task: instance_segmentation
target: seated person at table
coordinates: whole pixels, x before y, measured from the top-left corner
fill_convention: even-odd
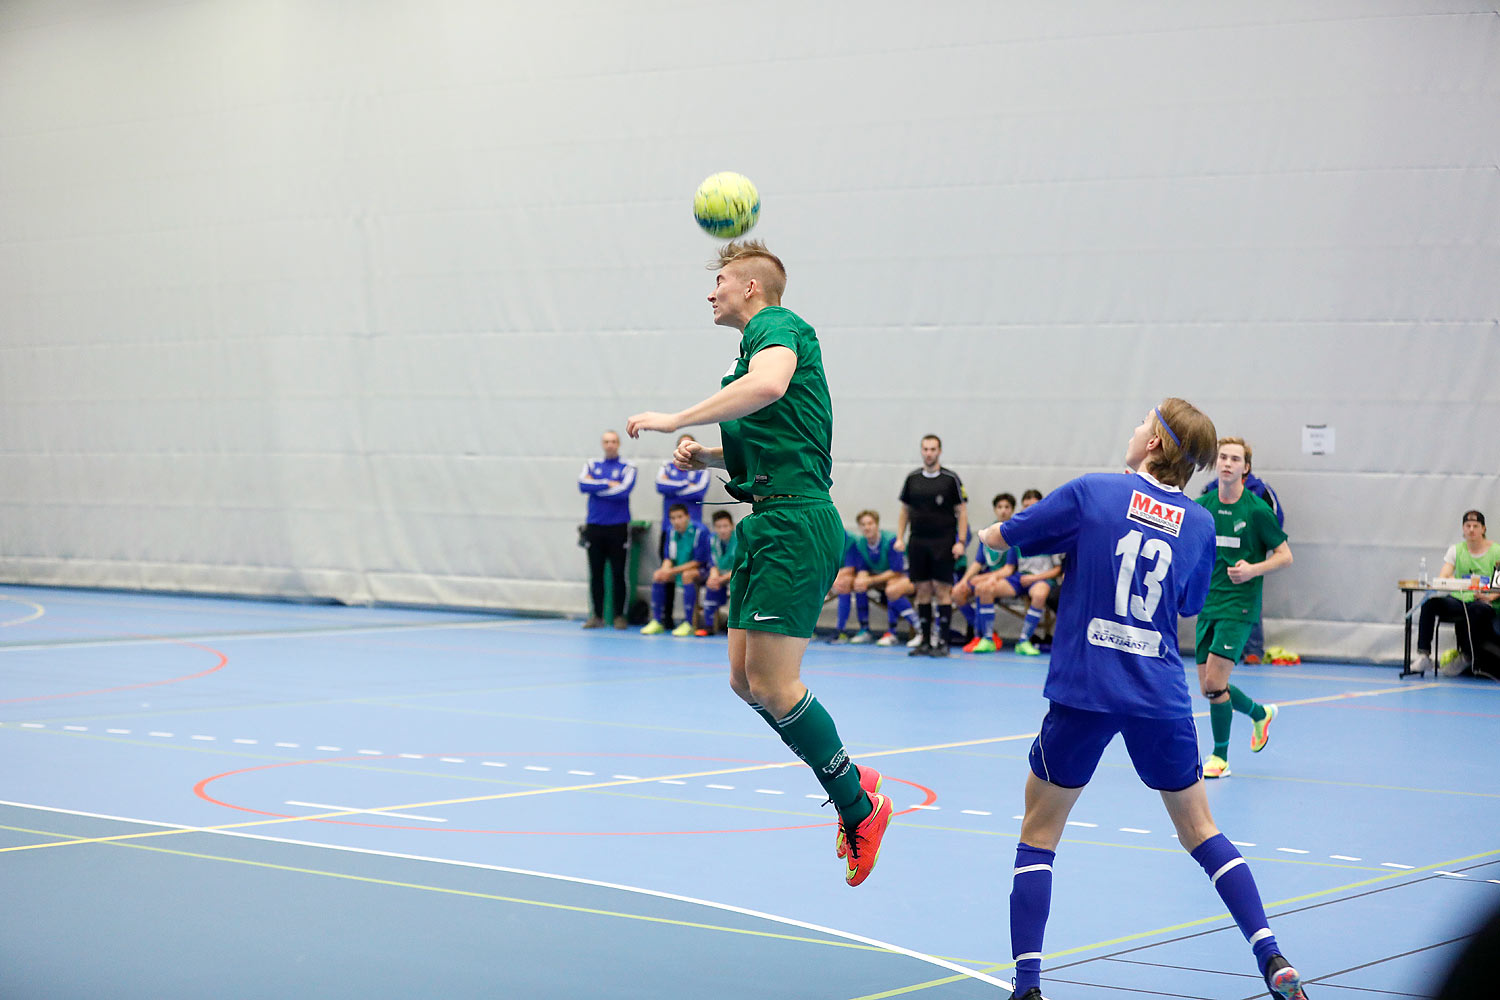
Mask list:
[[[1423,603],[1420,611],[1416,659],[1411,669],[1426,672],[1434,667],[1430,654],[1436,626],[1440,621],[1453,623],[1457,637],[1458,656],[1439,668],[1444,676],[1457,676],[1471,672],[1495,677],[1500,670],[1487,649],[1495,645],[1495,591],[1457,591],[1430,596]],[[1500,558],[1500,546],[1488,539],[1484,515],[1479,510],[1469,510],[1462,516],[1462,540],[1447,550],[1439,578],[1461,578],[1478,575],[1486,586],[1492,581]]]

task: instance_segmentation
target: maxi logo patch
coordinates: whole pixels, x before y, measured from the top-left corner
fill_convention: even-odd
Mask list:
[[[1183,521],[1185,508],[1167,504],[1147,494],[1133,490],[1127,514],[1128,519],[1165,532],[1175,537],[1179,535]]]

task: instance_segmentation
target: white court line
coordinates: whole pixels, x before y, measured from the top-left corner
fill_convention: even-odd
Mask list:
[[[1010,984],[970,968],[915,950],[861,935],[770,913],[663,891],[572,876],[480,863],[297,840],[239,831],[202,829],[186,825],[136,819],[0,800],[2,805],[164,828],[205,833],[373,856],[378,856],[497,872],[585,885],[671,900],[751,917],[828,935],[904,956],[1009,991]]]
[[[327,810],[337,810],[376,815],[394,818],[409,819],[438,823],[446,823],[447,819],[376,809],[360,809],[353,807],[325,804],[294,800],[286,800],[285,805],[299,806]]]
[[[1135,834],[1151,834],[1150,830],[1135,828],[1119,828],[1119,832],[1123,832]]]
[[[423,631],[457,629],[495,629],[536,624],[530,620],[509,620],[500,622],[455,622],[412,624],[396,624],[348,628],[334,627],[323,629],[289,630],[278,632],[219,632],[203,634],[146,636],[72,642],[52,642],[0,645],[0,652],[109,647],[174,642],[235,642],[369,634],[399,631]]]
[[[46,612],[44,606],[9,595],[0,595],[0,600],[15,602],[34,609],[33,613],[21,618],[0,622],[0,627],[8,627],[27,623],[43,616]]]

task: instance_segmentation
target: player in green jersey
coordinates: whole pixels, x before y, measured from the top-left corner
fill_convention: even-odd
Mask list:
[[[763,716],[793,752],[810,766],[839,812],[837,855],[847,857],[846,882],[857,886],[871,873],[893,809],[890,799],[878,793],[880,774],[851,762],[830,715],[799,679],[801,661],[844,552],[845,530],[831,498],[832,407],[815,330],[780,304],[787,277],[782,262],[757,240],[727,243],[710,267],[718,272],[709,300],[716,324],[741,330],[738,356],[722,379],[720,392],[677,413],[643,412],[630,417],[625,428],[632,439],[644,431],[673,433],[684,427],[719,422],[723,446],[713,449],[685,438],[672,456],[680,469],[724,468],[731,477],[725,488],[738,500],[753,502],[752,512],[735,527],[738,551],[728,609],[730,682],[735,693]]]
[[[1265,747],[1277,705],[1260,705],[1229,682],[1231,671],[1241,657],[1252,628],[1260,619],[1263,576],[1292,563],[1293,557],[1285,535],[1268,504],[1243,488],[1247,470],[1246,445],[1242,437],[1219,438],[1216,466],[1218,489],[1197,499],[1214,517],[1217,548],[1209,595],[1197,620],[1196,659],[1201,691],[1209,701],[1214,750],[1202,768],[1205,779],[1230,776],[1227,758],[1234,711],[1245,713],[1252,719],[1251,750],[1257,752]]]

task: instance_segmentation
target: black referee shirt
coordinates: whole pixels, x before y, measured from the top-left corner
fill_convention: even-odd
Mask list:
[[[912,538],[943,539],[952,542],[957,536],[957,508],[968,499],[958,474],[941,466],[935,474],[927,475],[921,467],[907,476],[899,500],[907,507]]]

